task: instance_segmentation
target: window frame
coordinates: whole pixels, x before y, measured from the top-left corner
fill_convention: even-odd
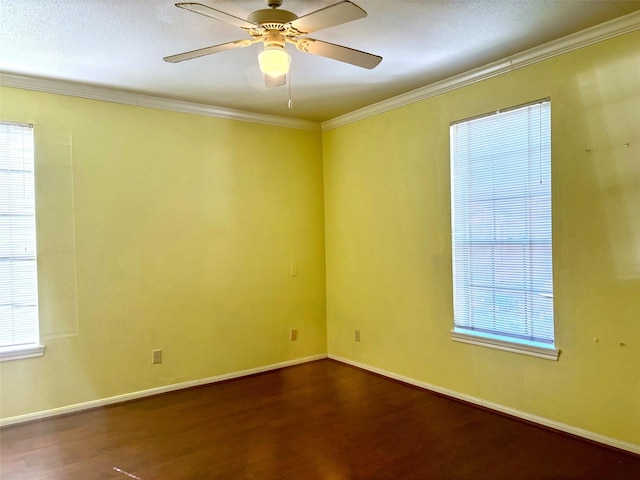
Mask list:
[[[33,183],[32,189],[33,195],[29,198],[33,212],[33,236],[29,236],[29,240],[33,242],[33,257],[35,272],[32,278],[33,282],[31,291],[35,294],[36,301],[35,308],[35,319],[30,320],[35,323],[31,326],[36,330],[34,341],[26,343],[17,343],[0,346],[0,362],[22,359],[27,358],[39,357],[44,354],[45,346],[41,344],[40,340],[39,323],[39,315],[37,261],[37,249],[36,244],[37,238],[35,222],[35,206],[36,202],[35,183],[35,130],[32,124],[16,122],[1,121],[0,125],[10,127],[16,127],[22,129],[30,129],[31,133],[31,148],[28,150],[33,153],[30,159],[31,179]],[[12,253],[9,253],[9,258],[11,258]],[[23,148],[21,153],[26,152]],[[13,325],[14,321],[12,318],[11,322]],[[12,226],[9,231],[13,231]],[[9,246],[13,243],[10,241]],[[10,168],[7,173],[11,171]]]
[[[464,208],[471,209],[471,202],[465,205],[462,201],[456,202],[456,189],[461,187],[457,184],[456,169],[457,153],[455,149],[456,141],[460,141],[457,128],[461,125],[470,126],[474,122],[486,120],[485,125],[502,114],[519,110],[528,109],[539,105],[541,110],[548,103],[549,126],[548,135],[543,137],[542,123],[540,123],[540,136],[538,140],[542,154],[542,145],[548,143],[548,166],[548,176],[549,202],[544,204],[550,219],[552,212],[551,185],[551,130],[550,126],[551,108],[551,98],[545,98],[539,100],[453,122],[450,124],[451,214],[451,232],[454,326],[450,333],[453,341],[460,342],[553,360],[557,360],[560,352],[556,347],[555,308],[553,304],[553,293],[545,296],[551,298],[551,338],[551,342],[547,339],[543,342],[525,338],[516,338],[515,333],[507,328],[493,327],[493,331],[483,331],[480,326],[473,327],[473,318],[470,327],[468,318],[459,322],[456,312],[462,302],[466,310],[480,307],[471,303],[468,291],[473,288],[469,284],[458,279],[456,274],[458,262],[464,263],[468,271],[479,264],[470,260],[471,253],[458,254],[456,247],[456,227],[461,221],[456,222],[457,209]],[[492,191],[490,211],[494,220],[499,208],[494,203],[500,198]],[[551,287],[553,292],[553,258],[550,252],[548,266],[549,272],[544,278],[550,277]],[[526,197],[527,207],[520,208],[518,215],[522,215],[526,212],[531,213],[530,200],[535,197],[530,193]],[[549,220],[548,235],[548,249],[552,251],[552,226]],[[495,258],[500,259],[500,254],[491,253],[491,269],[495,268]],[[529,153],[531,147],[530,139],[531,133],[527,129],[526,149]],[[523,295],[531,295],[535,290],[530,286]],[[492,164],[495,160],[495,154],[492,152],[490,161],[483,165]],[[526,279],[529,283],[534,277],[531,273],[527,273]],[[497,302],[494,298],[492,305],[494,316]],[[465,235],[471,235],[471,228],[465,228]],[[494,247],[500,245],[500,241],[495,239]],[[525,242],[532,242],[531,237],[526,237]],[[470,189],[470,184],[466,183],[463,188]],[[473,247],[467,245],[466,249],[471,252]],[[456,290],[463,284],[462,293]],[[470,215],[470,210],[465,211],[463,215]],[[525,323],[519,319],[516,323],[521,324]],[[495,292],[496,285],[489,290]],[[532,163],[529,157],[528,169]],[[491,179],[491,185],[498,184]],[[540,169],[544,164],[540,159]],[[502,149],[497,153],[505,153]],[[494,140],[489,140],[484,146]],[[465,263],[462,259],[468,257]],[[535,323],[535,319],[529,321]],[[470,154],[465,155],[470,158]]]

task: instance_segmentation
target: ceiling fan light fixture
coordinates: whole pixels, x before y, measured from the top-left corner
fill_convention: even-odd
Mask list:
[[[165,57],[163,60],[170,63],[176,63],[232,49],[247,47],[261,41],[265,49],[258,56],[260,70],[263,74],[266,88],[286,85],[291,59],[285,47],[286,42],[293,44],[297,50],[335,60],[363,68],[372,69],[380,63],[383,57],[305,36],[313,32],[366,17],[367,13],[353,2],[344,0],[299,17],[295,13],[279,8],[284,0],[266,0],[270,8],[257,10],[249,14],[246,20],[205,5],[200,3],[176,3],[177,7],[215,19],[240,28],[248,34],[250,39],[238,40]]]
[[[272,44],[266,46],[263,52],[260,53],[258,57],[260,69],[263,73],[272,77],[278,77],[288,74],[290,62],[290,57],[283,45],[276,45]]]

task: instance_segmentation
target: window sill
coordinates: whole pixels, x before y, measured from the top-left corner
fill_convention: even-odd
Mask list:
[[[45,348],[44,345],[31,344],[29,345],[7,347],[0,347],[0,362],[16,360],[43,356]]]
[[[453,340],[459,342],[486,347],[521,354],[533,356],[550,360],[557,361],[560,353],[558,349],[551,347],[541,346],[532,342],[515,343],[510,341],[506,341],[489,335],[463,333],[458,331],[452,330],[451,335]]]

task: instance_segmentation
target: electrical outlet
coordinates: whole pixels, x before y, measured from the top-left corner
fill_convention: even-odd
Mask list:
[[[356,342],[360,342],[360,330],[355,330],[355,340]]]
[[[154,364],[158,364],[162,363],[162,351],[161,349],[157,349],[152,351],[152,363]]]
[[[290,334],[290,340],[292,341],[296,341],[298,337],[298,330],[296,329],[291,329]]]

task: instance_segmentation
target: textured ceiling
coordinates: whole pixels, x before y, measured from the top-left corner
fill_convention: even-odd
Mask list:
[[[5,73],[70,81],[221,107],[315,121],[324,121],[497,60],[640,9],[640,1],[464,0],[456,1],[354,1],[369,13],[366,18],[313,33],[312,37],[380,55],[385,58],[377,68],[369,70],[289,49],[292,58],[290,82],[293,109],[288,108],[289,86],[266,89],[257,65],[258,45],[173,64],[162,61],[164,56],[248,37],[240,28],[175,7],[169,0],[1,0],[0,5],[0,70]],[[266,8],[265,0],[199,0],[204,4],[242,18],[257,9]],[[338,0],[284,0],[283,8],[300,16],[332,4]]]

